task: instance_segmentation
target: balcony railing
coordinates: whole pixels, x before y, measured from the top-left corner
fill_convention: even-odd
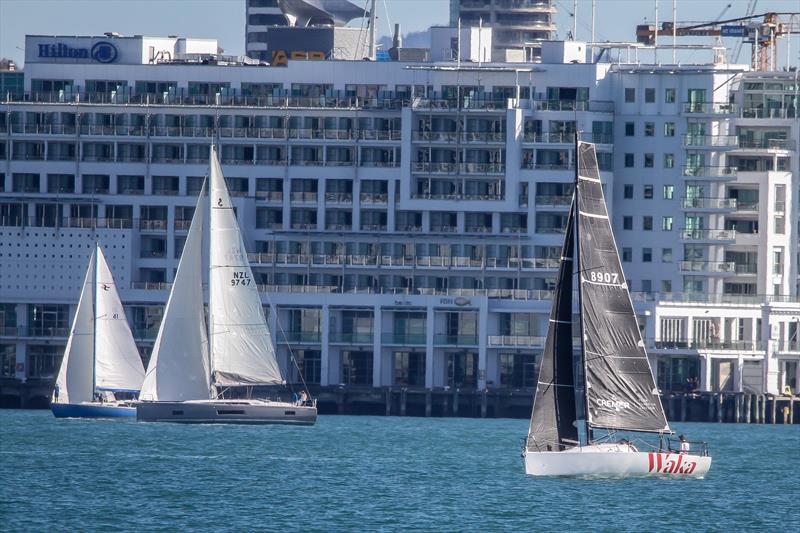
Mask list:
[[[437,345],[460,346],[478,346],[478,335],[462,335],[438,334],[434,334],[434,344]]]
[[[572,202],[572,195],[566,196],[568,195],[537,195],[535,198],[535,202],[537,206],[558,206],[569,207]]]
[[[545,337],[525,335],[502,335],[498,336],[488,336],[488,345],[491,347],[540,347],[544,345]]]
[[[326,203],[343,204],[350,204],[353,200],[353,196],[352,192],[348,193],[344,192],[325,192],[325,199]]]
[[[362,204],[386,204],[388,201],[388,193],[380,193],[360,192],[359,199]]]
[[[694,198],[682,198],[682,207],[685,209],[709,209],[732,210],[737,209],[737,200],[733,198],[722,198],[700,197]]]
[[[650,340],[650,347],[659,350],[691,350],[714,351],[761,351],[767,347],[763,341],[746,341],[732,340],[726,341],[710,339],[706,340],[657,340]]]
[[[683,105],[683,113],[710,114],[723,114],[728,115],[737,113],[735,104],[729,103],[718,103],[696,102],[685,102]]]
[[[681,229],[681,239],[687,241],[734,241],[736,238],[736,230],[705,229]]]
[[[372,344],[374,337],[373,333],[354,333],[332,332],[329,335],[329,342],[333,343],[350,344]]]
[[[0,226],[9,227],[43,227],[64,228],[87,229],[103,228],[104,229],[132,229],[134,226],[134,219],[108,218],[74,217],[64,217],[60,218],[52,217],[38,217],[30,216],[26,217],[6,216],[0,217]]]
[[[737,168],[728,166],[684,166],[682,170],[683,176],[687,176],[695,178],[725,178],[732,179],[736,177],[738,173]]]
[[[739,137],[738,142],[739,148],[744,149],[767,150],[780,150],[782,151],[793,150],[795,146],[795,141],[788,139],[750,139],[743,137]]]
[[[426,334],[416,334],[394,333],[383,333],[381,337],[383,344],[412,345],[425,345],[427,341],[427,337]]]
[[[733,274],[736,270],[736,264],[732,262],[695,261],[680,261],[680,272],[705,273],[720,273]]]
[[[255,195],[256,199],[269,202],[282,202],[283,198],[283,191],[260,191],[256,190]]]
[[[165,220],[149,220],[141,219],[139,222],[139,230],[160,231],[166,231],[168,222]]]
[[[683,136],[683,145],[689,147],[735,147],[739,145],[739,137],[732,135],[712,135],[688,134]]]
[[[50,338],[65,338],[69,336],[70,331],[69,327],[30,326],[0,326],[0,336],[5,337],[27,337]]]
[[[290,193],[290,201],[292,202],[317,203],[318,193],[316,192],[296,192],[294,191]]]
[[[285,331],[283,335],[278,336],[280,342],[302,343],[313,344],[319,344],[321,341],[321,332],[295,331]]]

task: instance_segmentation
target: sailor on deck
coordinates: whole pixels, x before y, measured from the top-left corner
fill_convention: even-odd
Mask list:
[[[680,447],[680,453],[683,454],[688,454],[690,451],[690,444],[683,435],[679,435]]]

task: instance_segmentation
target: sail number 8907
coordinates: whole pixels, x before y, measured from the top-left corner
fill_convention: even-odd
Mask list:
[[[590,271],[589,276],[590,281],[594,282],[605,283],[612,283],[616,284],[619,283],[619,274],[615,273],[601,272]]]

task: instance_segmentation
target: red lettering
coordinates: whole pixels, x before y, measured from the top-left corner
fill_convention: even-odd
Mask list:
[[[654,468],[654,455],[651,451],[648,455],[649,467],[648,472],[652,472]]]

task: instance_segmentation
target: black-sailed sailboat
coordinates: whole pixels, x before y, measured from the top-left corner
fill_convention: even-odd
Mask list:
[[[593,144],[576,141],[576,179],[544,350],[541,361],[529,431],[523,451],[526,473],[539,476],[657,476],[703,478],[712,463],[705,443],[691,443],[683,439],[677,450],[672,450],[668,436],[672,434],[661,403],[625,279],[608,215]],[[658,434],[658,444],[616,438],[619,432]],[[579,342],[573,342],[573,276],[577,276],[578,320]],[[581,418],[584,430],[579,431]]]

